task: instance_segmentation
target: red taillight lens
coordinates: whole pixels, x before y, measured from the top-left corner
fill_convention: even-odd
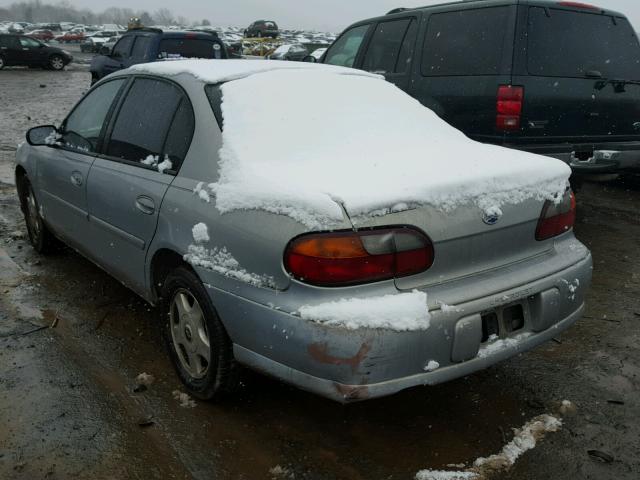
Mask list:
[[[557,236],[572,229],[574,225],[576,216],[576,202],[574,194],[571,190],[567,190],[562,202],[557,205],[550,201],[545,202],[538,224],[536,231],[536,240],[543,240]]]
[[[524,94],[524,88],[520,86],[500,85],[498,89],[497,98],[497,106],[496,127],[500,130],[519,130],[520,124]]]
[[[359,232],[349,231],[309,234],[301,236],[291,241],[285,250],[284,263],[286,270],[295,278],[306,283],[322,286],[343,286],[378,281],[415,274],[427,270],[433,263],[434,253],[432,243],[426,235],[412,228],[401,227],[369,230]]]

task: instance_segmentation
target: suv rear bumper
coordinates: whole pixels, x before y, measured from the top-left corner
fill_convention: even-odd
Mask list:
[[[625,142],[621,143],[584,144],[578,145],[567,144],[556,145],[527,145],[505,144],[505,147],[522,150],[537,154],[556,158],[568,164],[574,172],[589,174],[618,173],[626,171],[640,171],[640,142]]]

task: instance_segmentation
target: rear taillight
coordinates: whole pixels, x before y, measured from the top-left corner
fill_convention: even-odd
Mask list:
[[[416,274],[426,270],[433,264],[434,254],[432,242],[423,232],[406,227],[376,229],[356,232],[348,231],[306,234],[291,240],[284,253],[284,267],[294,278],[306,283],[321,286],[344,286],[384,280]]]
[[[524,88],[520,86],[500,85],[498,89],[497,98],[497,107],[496,126],[498,130],[508,131],[519,130],[521,121],[522,106],[524,95]]]
[[[572,229],[574,225],[576,216],[576,201],[573,192],[569,189],[565,194],[562,201],[558,204],[550,201],[545,202],[538,224],[536,231],[536,240],[545,240],[566,232]]]

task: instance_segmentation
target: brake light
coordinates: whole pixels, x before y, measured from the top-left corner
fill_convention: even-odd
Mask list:
[[[579,2],[567,1],[562,1],[557,3],[560,6],[576,8],[592,10],[601,10],[599,7],[592,5]]]
[[[408,227],[398,227],[358,231],[346,231],[306,234],[292,240],[285,249],[284,258],[285,269],[295,278],[305,283],[321,286],[340,286],[360,284],[416,274],[426,270],[433,264],[434,254],[432,243],[424,233]]]
[[[536,240],[545,240],[559,235],[572,229],[574,225],[576,216],[576,202],[574,193],[569,188],[564,196],[562,201],[557,205],[550,201],[545,202],[541,214],[536,231]]]
[[[497,98],[497,108],[496,127],[500,130],[511,131],[520,129],[522,106],[524,95],[524,88],[520,86],[500,85],[498,89]]]

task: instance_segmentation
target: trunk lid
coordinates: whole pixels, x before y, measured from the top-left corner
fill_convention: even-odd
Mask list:
[[[387,225],[410,225],[422,230],[432,239],[434,250],[434,262],[430,269],[422,273],[408,277],[397,278],[395,282],[398,289],[407,290],[446,283],[457,279],[469,277],[517,263],[545,253],[553,247],[553,240],[539,241],[535,240],[535,232],[544,202],[539,200],[528,200],[516,205],[506,205],[497,210],[497,214],[493,219],[484,211],[473,204],[457,208],[449,213],[427,206],[401,212],[366,219],[360,222],[357,218],[352,219],[356,228],[363,228]]]

